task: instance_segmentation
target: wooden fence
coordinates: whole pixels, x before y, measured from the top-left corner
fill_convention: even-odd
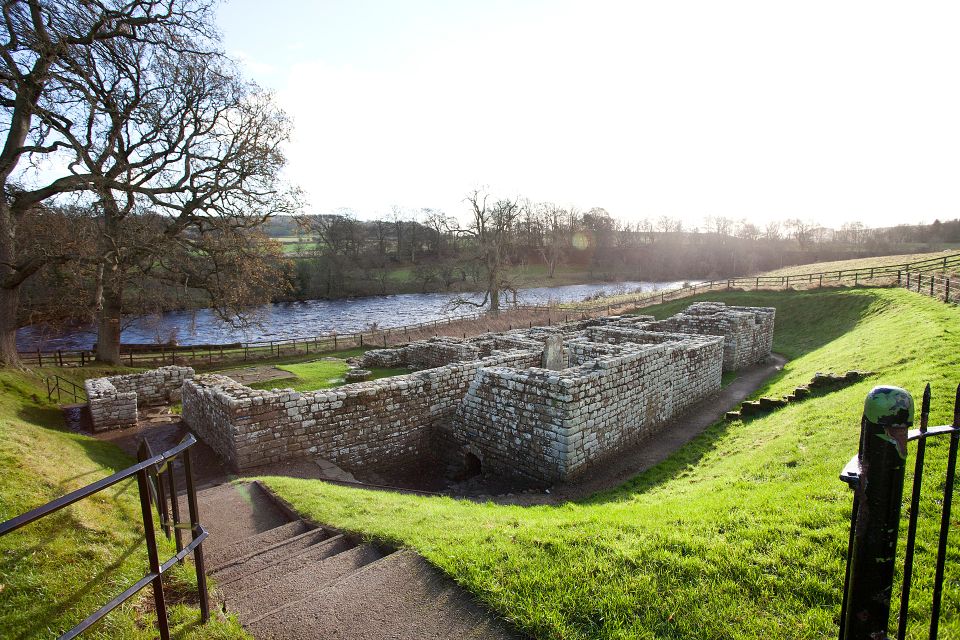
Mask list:
[[[470,325],[481,320],[492,325],[489,330],[505,330],[538,323],[546,324],[626,312],[711,291],[797,289],[846,286],[904,286],[917,291],[918,278],[922,289],[949,301],[959,293],[951,289],[950,270],[960,268],[960,252],[950,255],[896,265],[837,270],[793,275],[743,277],[694,283],[677,288],[652,292],[640,292],[606,296],[581,302],[507,306],[494,322],[487,313],[482,312],[394,327],[373,328],[365,331],[300,338],[212,345],[139,347],[121,350],[124,365],[152,367],[168,364],[214,365],[229,362],[245,362],[366,347],[384,347],[434,335],[465,335],[476,331]],[[87,366],[96,362],[92,350],[36,351],[20,353],[23,362],[40,366]]]

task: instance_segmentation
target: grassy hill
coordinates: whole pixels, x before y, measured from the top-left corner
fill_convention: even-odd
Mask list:
[[[819,371],[842,371],[853,367],[877,371],[873,378],[835,393],[796,404],[751,422],[717,424],[662,464],[622,486],[582,501],[558,506],[520,507],[358,490],[287,478],[265,478],[267,483],[302,512],[322,522],[413,547],[525,631],[539,638],[660,638],[737,639],[834,637],[839,610],[851,495],[836,476],[857,448],[860,410],[866,391],[879,382],[903,385],[919,397],[925,382],[933,384],[933,424],[949,422],[960,357],[960,318],[955,309],[905,291],[857,289],[836,291],[733,293],[708,297],[736,304],[777,306],[775,349],[793,359],[760,393],[782,394]],[[922,517],[910,616],[916,620],[911,637],[922,637],[921,622],[928,617],[937,519]],[[955,588],[960,547],[954,535],[948,560],[949,579],[940,638],[960,638],[960,599]],[[946,444],[940,441],[929,448],[923,508],[933,514],[942,482]],[[661,317],[693,301],[689,299],[652,309]]]
[[[148,568],[135,478],[131,479],[0,539],[0,637],[10,639],[53,638],[74,625],[145,574]],[[133,461],[113,445],[63,430],[62,412],[47,402],[41,377],[24,372],[0,371],[0,522],[131,465]],[[248,639],[236,621],[218,616],[209,625],[199,626],[199,611],[190,603],[196,596],[195,574],[189,564],[165,574],[167,601],[175,603],[170,616],[177,639]],[[83,637],[146,639],[155,638],[151,589],[147,588]],[[162,557],[170,557],[176,550],[158,533]],[[88,376],[104,373],[90,368]]]
[[[939,257],[957,255],[957,249],[944,251],[882,256],[835,261],[808,263],[765,272],[759,275],[791,276],[796,275],[840,270],[855,269],[897,265],[928,260]]]

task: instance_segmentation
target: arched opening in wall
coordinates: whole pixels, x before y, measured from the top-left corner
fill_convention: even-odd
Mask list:
[[[482,472],[482,464],[480,459],[475,455],[473,453],[467,452],[464,458],[464,463],[463,478],[466,479],[472,478],[481,474]]]

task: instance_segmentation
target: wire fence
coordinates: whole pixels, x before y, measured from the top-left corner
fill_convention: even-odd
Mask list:
[[[742,277],[693,283],[673,289],[612,295],[582,302],[509,305],[496,317],[480,312],[395,327],[378,327],[351,333],[333,333],[311,337],[223,344],[189,345],[121,346],[122,363],[134,367],[153,367],[168,364],[188,364],[196,366],[215,366],[225,363],[257,361],[368,347],[385,347],[437,335],[465,335],[483,331],[497,331],[621,313],[712,291],[798,289],[849,286],[901,286],[952,302],[958,297],[955,278],[951,289],[950,270],[960,269],[960,253],[902,264],[837,270],[793,275]],[[38,350],[19,353],[23,362],[40,366],[80,367],[97,364],[93,350]]]

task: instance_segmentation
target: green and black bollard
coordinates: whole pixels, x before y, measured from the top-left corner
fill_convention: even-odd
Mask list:
[[[904,484],[908,431],[913,422],[914,408],[912,396],[906,390],[896,387],[880,386],[873,389],[866,397],[861,425],[860,449],[858,454],[859,472],[855,485],[857,510],[850,552],[844,610],[840,637],[846,640],[870,640],[887,638],[902,494]]]

